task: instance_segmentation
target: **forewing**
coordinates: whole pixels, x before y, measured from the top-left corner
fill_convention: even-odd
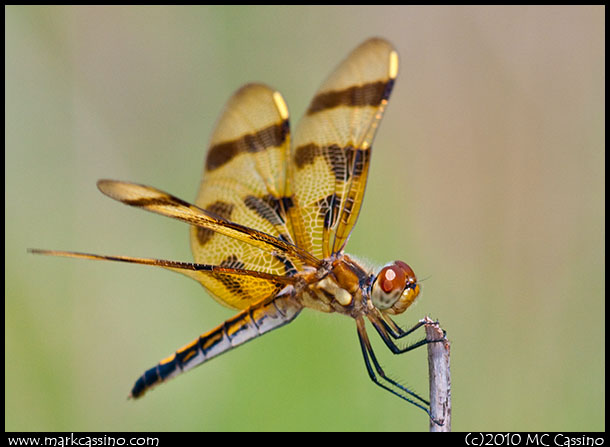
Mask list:
[[[293,194],[304,225],[303,231],[297,231],[295,235],[298,244],[319,258],[324,258],[343,249],[358,216],[365,189],[371,153],[371,145],[389,98],[398,71],[398,56],[391,44],[381,38],[373,38],[366,41],[350,53],[320,87],[295,131],[291,154],[291,164],[289,188]]]
[[[310,254],[286,241],[267,233],[232,222],[217,213],[200,208],[167,193],[152,187],[133,183],[110,180],[100,180],[97,187],[106,195],[125,204],[186,222],[198,229],[202,229],[209,233],[213,239],[218,236],[226,238],[229,242],[252,257],[242,260],[233,252],[227,251],[215,253],[220,260],[216,262],[203,262],[198,260],[198,264],[214,265],[226,268],[232,268],[271,274],[278,276],[286,275],[291,276],[297,272],[296,265],[307,264],[316,265],[317,261]],[[232,307],[236,299],[229,288],[219,289],[216,281],[207,274],[199,278],[195,278],[213,293],[216,299]],[[273,270],[269,261],[277,261],[283,268]],[[219,290],[224,290],[224,294],[218,295]]]
[[[293,206],[292,198],[286,195],[286,166],[290,138],[288,110],[284,101],[279,93],[262,84],[248,84],[237,91],[228,101],[211,138],[201,183],[195,205],[223,218],[276,237],[282,241],[291,244],[295,242],[286,212]],[[191,246],[196,263],[222,265],[280,275],[293,275],[307,263],[279,249],[270,254],[237,239],[231,238],[205,227],[191,227]],[[203,278],[201,282],[209,290],[218,296],[217,282]],[[231,294],[223,294],[219,298],[228,303],[232,301]]]

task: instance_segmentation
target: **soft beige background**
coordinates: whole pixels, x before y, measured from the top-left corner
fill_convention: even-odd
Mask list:
[[[186,225],[110,201],[96,190],[95,180],[106,177],[148,183],[192,201],[197,189],[208,137],[225,100],[244,82],[263,81],[284,92],[295,123],[321,81],[342,57],[367,37],[380,34],[393,42],[401,55],[401,72],[375,145],[366,200],[347,251],[379,264],[396,259],[406,260],[425,281],[422,300],[399,319],[405,326],[428,314],[442,322],[452,341],[454,430],[603,430],[605,414],[604,342],[605,8],[596,7],[10,7],[6,7],[5,292],[5,429],[15,430],[427,430],[426,414],[373,385],[366,374],[352,320],[305,311],[295,322],[163,385],[137,403],[125,399],[133,382],[146,368],[232,315],[185,277],[148,267],[40,257],[25,253],[31,247],[190,260]],[[426,394],[427,365],[424,351],[394,358],[373,335],[379,358],[394,377]]]

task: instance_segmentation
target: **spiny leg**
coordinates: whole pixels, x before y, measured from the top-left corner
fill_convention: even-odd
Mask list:
[[[357,319],[357,330],[360,343],[365,363],[370,377],[374,383],[423,410],[431,417],[429,409],[414,400],[407,397],[396,390],[398,389],[412,396],[429,407],[429,402],[410,390],[387,376],[379,364],[376,358],[366,332],[364,321],[361,317]],[[380,381],[375,372],[383,379],[386,383]]]
[[[381,323],[391,336],[395,339],[399,339],[407,336],[412,333],[419,328],[427,324],[426,320],[421,320],[415,325],[409,329],[405,330],[403,329],[396,323],[386,314],[375,315],[382,318],[378,318],[381,322]],[[434,323],[438,324],[438,321]],[[442,332],[446,335],[444,331]]]
[[[396,340],[406,337],[421,327],[429,323],[424,320],[420,320],[416,325],[407,330],[404,330],[393,321],[388,315],[377,312],[378,313],[372,313],[367,315],[373,325],[388,348],[395,354],[400,354],[430,343],[440,342],[445,339],[445,332],[443,329],[443,338],[436,340],[423,339],[413,344],[407,346],[403,348],[399,348],[390,338],[390,337]]]
[[[388,316],[383,313],[379,319],[379,320],[391,337],[395,339],[399,339],[407,336],[412,333],[416,330],[424,325],[424,321],[420,321],[415,325],[409,329],[406,330],[402,328],[396,323]]]
[[[423,339],[417,342],[402,348],[396,345],[392,338],[396,339],[401,338],[411,333],[418,328],[424,325],[424,323],[420,322],[402,335],[398,337],[395,336],[396,334],[392,332],[388,324],[386,324],[384,320],[375,314],[368,314],[367,316],[382,339],[388,348],[395,354],[401,354],[412,350],[429,343],[439,342],[444,339],[434,340]]]

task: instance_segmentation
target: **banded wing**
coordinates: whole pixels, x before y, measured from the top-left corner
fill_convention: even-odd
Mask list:
[[[228,220],[275,237],[296,252],[294,233],[287,213],[296,205],[292,198],[286,194],[286,165],[290,141],[289,116],[285,102],[279,93],[262,84],[247,84],[236,92],[228,101],[211,137],[200,188],[195,202],[197,206]],[[273,252],[261,251],[257,247],[208,227],[200,226],[191,228],[191,248],[196,262],[253,270],[278,275],[293,275],[307,265],[317,266],[320,262],[302,250],[301,256],[296,256],[284,247],[278,249]],[[233,307],[243,308],[249,303],[242,300],[236,301],[231,294],[215,295],[220,301]],[[207,279],[201,283],[212,292],[212,285]]]
[[[138,398],[151,388],[244,343],[292,321],[302,309],[301,305],[292,299],[293,287],[299,279],[291,276],[280,276],[259,272],[213,265],[199,264],[153,259],[118,256],[107,256],[84,253],[36,249],[29,252],[37,254],[94,260],[117,261],[162,267],[188,276],[204,284],[217,296],[231,296],[235,301],[235,308],[243,302],[251,303],[247,308],[207,333],[203,334],[147,370],[137,379],[130,393],[130,398]]]
[[[217,214],[200,208],[155,188],[133,183],[108,180],[100,180],[97,185],[101,192],[125,204],[181,220],[194,226],[196,236],[198,228],[211,232],[211,238],[222,236],[244,250],[248,250],[260,259],[272,260],[281,259],[283,265],[317,265],[318,261],[308,253],[289,242],[260,231],[229,221]],[[265,265],[258,265],[254,262],[242,262],[233,252],[215,253],[224,259],[219,262],[196,262],[200,265],[216,266],[216,274],[188,274],[203,285],[222,303],[234,308],[244,309],[261,298],[258,294],[252,294],[247,291],[258,288],[254,274],[258,273],[278,277],[285,276],[286,272],[265,270]],[[219,279],[219,269],[248,272],[236,278]],[[173,261],[157,261],[168,263]],[[120,260],[118,256],[114,260]]]
[[[291,155],[290,189],[296,198],[305,231],[295,233],[297,244],[320,259],[342,250],[357,219],[365,189],[370,159],[372,142],[388,101],[398,71],[398,56],[391,44],[381,38],[373,38],[366,41],[350,53],[320,87],[295,132]]]
[[[236,299],[252,303],[265,302],[273,298],[284,288],[289,285],[294,285],[297,281],[296,277],[281,276],[236,268],[220,267],[222,266],[154,259],[119,256],[109,256],[85,253],[63,251],[30,249],[30,253],[94,260],[116,261],[162,267],[169,270],[183,274],[201,283],[205,282],[213,293],[219,296],[232,295]]]

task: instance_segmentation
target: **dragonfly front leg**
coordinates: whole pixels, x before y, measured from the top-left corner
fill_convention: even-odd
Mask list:
[[[429,343],[433,343],[443,341],[443,339],[433,340],[423,339],[415,343],[402,348],[396,345],[393,340],[400,339],[407,336],[426,324],[423,320],[419,322],[414,326],[406,331],[401,329],[395,322],[388,317],[384,316],[380,317],[374,314],[368,314],[367,316],[386,345],[394,354],[401,354],[412,350]]]
[[[416,330],[424,325],[424,321],[420,321],[415,325],[409,329],[405,330],[403,329],[388,316],[384,314],[378,319],[383,326],[391,337],[395,339],[399,339],[407,336],[412,333]]]

